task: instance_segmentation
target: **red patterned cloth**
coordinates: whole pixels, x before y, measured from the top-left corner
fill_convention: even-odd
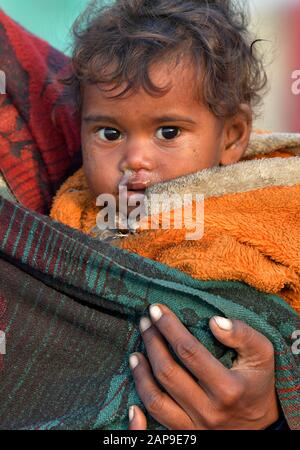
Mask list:
[[[81,165],[80,144],[80,126],[79,118],[71,101],[67,96],[66,88],[58,81],[66,72],[68,64],[68,58],[45,42],[31,34],[10,18],[1,9],[0,14],[0,68],[6,75],[6,95],[0,95],[0,171],[17,199],[26,207],[41,213],[48,213],[53,195],[64,180]]]

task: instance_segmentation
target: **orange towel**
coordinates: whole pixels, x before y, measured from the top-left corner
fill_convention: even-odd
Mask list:
[[[144,231],[142,224],[137,233],[116,241],[116,245],[124,249],[157,261],[187,273],[193,277],[203,280],[225,280],[242,281],[264,292],[276,294],[282,297],[296,310],[300,313],[300,157],[290,157],[298,153],[300,148],[294,145],[294,150],[289,149],[279,152],[277,148],[264,156],[254,151],[235,167],[214,169],[199,173],[201,179],[206,176],[208,181],[212,182],[219,176],[219,180],[226,179],[225,192],[218,192],[220,185],[216,182],[215,191],[205,196],[204,235],[200,240],[192,241],[186,240],[186,229],[152,230]],[[96,216],[99,210],[95,205],[95,200],[88,189],[82,168],[63,185],[56,197],[51,214],[52,218],[90,234],[96,222]],[[231,180],[230,171],[236,170],[237,180]],[[186,180],[185,192],[189,192],[189,176]],[[197,184],[199,180],[194,177],[192,182]],[[161,185],[162,192],[167,185]],[[257,170],[258,176],[254,176]]]

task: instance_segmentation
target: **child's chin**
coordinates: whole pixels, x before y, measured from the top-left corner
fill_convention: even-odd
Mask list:
[[[126,202],[122,205],[118,205],[118,201],[117,204],[118,213],[120,213],[124,216],[127,211],[127,218],[129,218],[129,215],[134,211],[138,209],[140,211],[137,211],[143,215],[143,212],[145,208],[144,200],[146,199],[146,195],[143,193],[146,191],[127,191],[127,202]],[[127,205],[127,209],[125,211],[124,209],[126,203]]]
[[[117,206],[118,208],[118,203],[127,204],[128,209],[130,208],[134,208],[140,205],[141,202],[146,198],[145,191],[139,191],[135,190],[133,191],[129,190],[125,192],[127,193],[121,196],[119,195],[116,200],[117,200]],[[130,202],[130,207],[129,205]]]

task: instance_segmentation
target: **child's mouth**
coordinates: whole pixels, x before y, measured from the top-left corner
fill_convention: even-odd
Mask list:
[[[118,194],[119,202],[126,202],[126,208],[132,209],[128,204],[129,200],[131,205],[136,202],[140,203],[145,197],[145,190],[150,184],[149,176],[145,171],[135,172],[130,170],[126,170],[119,184],[119,189]],[[121,205],[118,206],[122,209]]]
[[[125,173],[119,184],[119,190],[121,187],[121,189],[126,187],[128,192],[133,192],[137,194],[140,193],[144,193],[145,189],[146,189],[151,185],[151,181],[149,175],[146,171],[133,172],[128,170]]]
[[[130,204],[143,201],[145,198],[145,190],[126,190],[125,192],[121,194],[121,196],[119,194],[119,201],[120,199],[121,198],[126,199],[126,201],[127,203],[130,199],[131,203]],[[125,194],[125,198],[124,196]]]
[[[141,182],[129,183],[127,186],[127,190],[130,191],[145,191],[147,187],[151,186],[150,185],[150,181],[146,182]]]

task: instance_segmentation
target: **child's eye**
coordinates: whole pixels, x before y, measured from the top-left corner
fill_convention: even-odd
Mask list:
[[[98,130],[99,135],[102,140],[107,141],[115,141],[119,140],[122,136],[122,133],[118,130],[113,128],[105,127],[107,128],[102,128]]]
[[[156,133],[156,137],[159,139],[167,140],[171,140],[179,136],[180,134],[180,130],[178,127],[174,127],[168,126],[170,127],[165,126],[158,129]]]

